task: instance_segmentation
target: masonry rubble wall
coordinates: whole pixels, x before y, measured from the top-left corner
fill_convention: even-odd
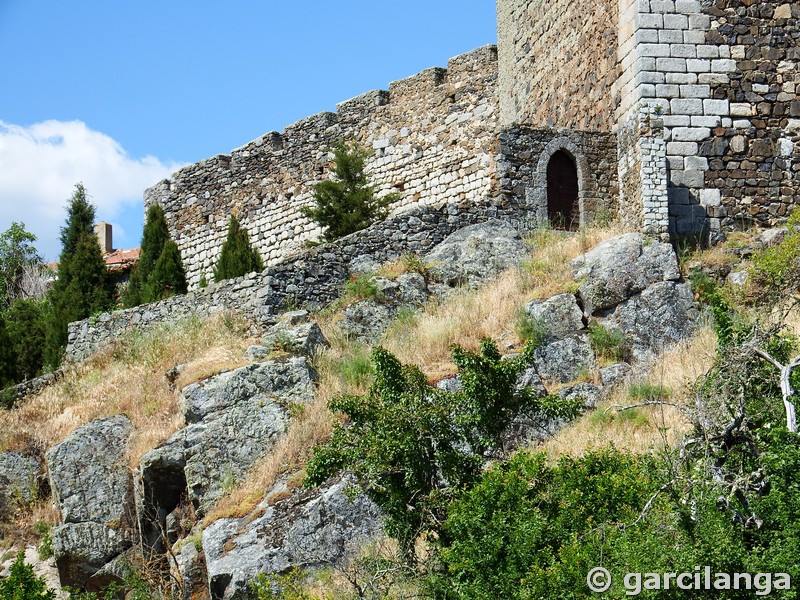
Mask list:
[[[579,195],[580,223],[585,224],[601,219],[607,220],[615,216],[618,209],[617,144],[614,134],[594,131],[578,131],[566,129],[536,128],[525,126],[514,126],[503,129],[500,135],[500,155],[497,162],[500,191],[505,197],[523,200],[531,209],[533,217],[539,224],[548,224],[547,201],[547,166],[553,154],[560,150],[565,151],[575,159],[579,182]]]
[[[620,73],[616,55],[619,21],[619,0],[560,0],[556,2],[541,0],[497,0],[500,112],[502,125],[524,124],[536,127],[554,127],[581,130],[612,131],[615,106],[618,101],[615,85]]]
[[[431,68],[409,78],[391,83],[388,91],[376,90],[338,104],[336,112],[323,112],[286,127],[283,133],[271,132],[225,155],[219,155],[184,168],[145,191],[145,205],[156,203],[163,205],[171,233],[181,251],[191,289],[195,289],[204,273],[209,280],[227,231],[228,216],[235,211],[267,265],[271,265],[302,249],[304,241],[318,237],[320,230],[298,211],[312,202],[312,185],[328,176],[331,144],[339,140],[348,139],[375,150],[366,168],[380,195],[399,191],[401,198],[395,209],[411,204],[442,205],[452,202],[484,202],[492,193],[498,119],[497,78],[497,47],[486,46],[451,59],[447,69]]]
[[[104,314],[69,325],[66,361],[80,361],[128,332],[178,320],[193,315],[202,317],[223,311],[236,311],[250,323],[254,334],[263,331],[277,313],[291,306],[321,307],[339,297],[344,284],[351,272],[351,262],[358,257],[368,257],[378,263],[395,259],[407,253],[424,253],[456,230],[469,225],[497,218],[502,219],[522,232],[530,230],[535,224],[526,201],[510,196],[498,196],[490,201],[475,203],[451,203],[437,208],[421,204],[406,208],[401,214],[328,244],[310,249],[284,259],[261,272],[226,281],[158,302]]]
[[[637,136],[654,115],[663,127],[667,171],[669,232],[678,236],[712,233],[752,220],[771,225],[783,218],[798,201],[798,155],[796,144],[800,130],[798,94],[798,51],[800,5],[777,1],[753,2],[738,0],[623,0],[624,21],[632,24],[625,40],[620,39],[619,54],[623,74],[619,84],[621,99],[616,116],[621,139],[620,170],[623,204],[635,201],[643,166],[635,164],[652,158],[652,151],[633,156],[643,150],[653,150],[654,136],[642,147]],[[665,223],[660,221],[645,230],[662,229]]]

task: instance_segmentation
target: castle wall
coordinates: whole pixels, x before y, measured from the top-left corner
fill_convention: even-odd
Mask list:
[[[729,48],[732,64],[728,76],[711,82],[711,96],[728,105],[727,119],[700,145],[700,152],[709,162],[704,175],[707,189],[705,205],[713,227],[731,228],[753,222],[768,225],[776,224],[800,203],[800,30],[800,3],[767,0],[756,3],[727,0],[720,0],[704,8],[711,21],[708,40],[722,48]]]
[[[621,100],[617,115],[620,144],[620,169],[622,206],[643,206],[645,232],[661,231],[666,224],[648,213],[648,204],[661,211],[664,200],[635,196],[647,193],[647,188],[639,185],[649,160],[651,169],[661,169],[654,161],[659,136],[665,143],[669,233],[679,236],[704,234],[733,226],[737,220],[750,219],[771,223],[787,213],[789,206],[797,200],[797,162],[794,148],[800,123],[792,117],[792,102],[800,115],[797,102],[798,28],[791,12],[800,13],[798,4],[773,1],[718,0],[620,0],[625,22],[633,23],[627,39],[620,38],[619,51],[623,75],[618,84]]]
[[[250,323],[253,335],[263,331],[278,313],[292,306],[322,307],[340,296],[344,284],[351,273],[351,264],[357,259],[369,258],[379,263],[395,259],[407,253],[424,253],[462,227],[495,218],[500,219],[524,233],[532,226],[529,205],[511,197],[475,203],[449,204],[439,207],[419,205],[407,209],[392,218],[330,243],[284,258],[264,271],[229,280],[158,302],[104,314],[69,324],[66,361],[80,361],[129,332],[172,322],[191,315],[203,317],[222,311],[236,311]]]
[[[312,202],[312,185],[327,176],[330,158],[327,148],[337,140],[350,139],[374,149],[374,156],[368,161],[367,170],[380,195],[395,191],[402,195],[393,209],[415,203],[427,205],[484,201],[492,192],[498,116],[497,81],[497,54],[495,46],[487,46],[449,60],[448,69],[434,68],[391,84],[389,91],[373,91],[339,104],[335,113],[320,113],[287,127],[283,133],[272,132],[226,155],[216,156],[185,168],[145,192],[145,206],[155,202],[163,205],[172,236],[180,248],[192,290],[204,274],[209,280],[227,231],[228,215],[235,211],[250,235],[251,241],[269,266],[302,249],[304,241],[317,238],[321,231],[298,211]]]
[[[498,172],[501,194],[507,198],[515,198],[531,207],[531,218],[539,224],[548,223],[546,173],[549,160],[556,151],[564,150],[575,159],[579,180],[579,203],[581,224],[613,218],[617,211],[618,196],[617,169],[617,145],[615,136],[610,133],[516,126],[504,128],[500,135],[500,157],[498,161]]]
[[[543,0],[497,0],[500,108],[502,125],[522,124],[532,126],[611,131],[614,121],[615,108],[618,101],[615,85],[619,74],[616,49],[620,23],[618,0],[561,0],[554,2]]]

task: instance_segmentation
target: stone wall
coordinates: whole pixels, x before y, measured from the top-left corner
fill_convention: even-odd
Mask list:
[[[634,164],[652,155],[654,138],[642,147],[637,138],[638,131],[650,127],[649,118],[657,117],[664,129],[669,207],[669,232],[678,236],[703,234],[734,226],[737,220],[755,219],[770,224],[784,216],[797,197],[798,170],[795,149],[800,122],[792,117],[793,106],[800,117],[800,107],[797,103],[799,31],[796,18],[800,13],[797,3],[736,0],[623,0],[625,21],[634,24],[619,45],[623,75],[619,83],[621,100],[617,115],[621,137],[620,172],[623,202],[637,193],[641,175]]]
[[[732,65],[728,76],[711,83],[712,95],[717,101],[728,105],[730,118],[712,130],[711,135],[699,148],[708,163],[704,184],[710,189],[704,203],[713,224],[727,229],[754,222],[765,225],[773,225],[785,217],[800,201],[800,67],[800,3],[768,0],[755,3],[727,0],[718,0],[704,9],[711,20],[708,41],[730,50]]]
[[[435,207],[420,205],[410,207],[394,217],[331,243],[308,250],[282,260],[262,272],[230,280],[155,303],[113,312],[70,324],[66,357],[67,361],[79,361],[128,332],[174,321],[191,315],[206,316],[222,311],[236,311],[251,323],[253,334],[262,331],[275,315],[290,306],[320,307],[339,297],[345,281],[351,273],[351,264],[356,258],[368,257],[377,262],[385,262],[410,252],[422,254],[459,228],[494,218],[501,218],[523,232],[535,225],[528,204],[512,196],[502,196],[490,201],[474,203],[466,202]]]
[[[619,72],[616,50],[619,20],[618,0],[560,0],[556,2],[544,0],[497,0],[501,124],[505,126],[519,123],[532,126],[611,131],[617,101],[614,91]]]
[[[396,208],[410,204],[443,205],[449,202],[483,202],[490,196],[493,180],[498,111],[496,46],[487,46],[449,60],[448,69],[432,68],[406,79],[391,83],[388,91],[372,91],[337,105],[336,113],[320,113],[287,127],[283,133],[271,132],[226,155],[219,155],[185,168],[145,192],[145,204],[158,203],[164,207],[171,233],[182,253],[191,289],[196,288],[202,274],[209,279],[227,230],[228,214],[236,212],[268,266],[301,249],[304,241],[318,237],[320,230],[299,212],[300,207],[311,203],[311,186],[327,176],[330,159],[328,148],[336,140],[349,139],[375,150],[366,168],[380,195],[394,191],[402,194]]]
[[[532,215],[538,223],[547,223],[547,166],[554,153],[563,149],[575,159],[579,183],[580,224],[584,224],[600,218],[607,219],[616,215],[618,203],[617,166],[617,151],[615,135],[609,133],[515,126],[504,129],[500,135],[500,157],[498,161],[498,175],[500,179],[500,191],[505,197],[517,199],[531,207]]]

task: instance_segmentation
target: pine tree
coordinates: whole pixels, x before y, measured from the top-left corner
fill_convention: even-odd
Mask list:
[[[67,342],[67,326],[71,322],[86,318],[95,313],[110,309],[113,305],[114,295],[114,286],[103,261],[101,251],[93,230],[95,208],[88,200],[83,186],[78,183],[69,205],[66,225],[61,230],[62,251],[59,259],[58,277],[49,294],[52,309],[49,321],[45,359],[48,365],[54,368],[60,363],[62,354]]]
[[[353,145],[338,143],[332,149],[334,154],[333,179],[321,182],[314,186],[313,195],[315,206],[301,209],[302,214],[311,219],[324,228],[323,239],[330,241],[362,229],[368,226],[376,220],[385,217],[389,205],[398,199],[399,195],[395,193],[380,198],[376,197],[374,187],[369,184],[365,171],[366,160],[371,154],[366,150]]]
[[[139,262],[132,272],[125,295],[125,305],[129,307],[160,300],[178,293],[186,293],[187,287],[184,268],[177,245],[171,241],[167,224],[163,209],[160,205],[155,204],[148,207],[147,215],[142,238]],[[157,277],[155,273],[159,262],[163,262]],[[173,246],[167,251],[169,244]],[[166,251],[168,256],[163,256]]]
[[[177,294],[185,294],[187,290],[187,283],[179,249],[174,241],[168,240],[165,244],[163,249],[149,276],[145,289],[145,296],[150,301],[156,301]]]
[[[231,215],[227,237],[221,251],[220,257],[214,270],[214,278],[216,282],[241,276],[254,271],[260,271],[264,269],[263,261],[257,251],[251,247],[246,229],[241,226],[236,215]]]

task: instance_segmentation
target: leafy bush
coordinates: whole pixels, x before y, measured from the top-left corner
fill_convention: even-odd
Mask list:
[[[755,253],[753,257],[749,273],[752,283],[752,290],[755,301],[761,303],[769,303],[783,301],[788,297],[795,297],[800,287],[800,210],[795,210],[789,217],[787,221],[788,232],[784,240],[779,244]]]
[[[4,600],[55,600],[56,596],[53,590],[47,588],[44,578],[36,576],[32,567],[24,562],[24,553],[20,552],[11,567],[9,576],[5,578],[0,578],[0,597]]]
[[[333,178],[316,184],[313,190],[314,206],[302,208],[302,213],[325,229],[322,237],[327,241],[331,241],[363,229],[375,221],[384,217],[390,204],[398,199],[398,194],[390,194],[381,198],[377,197],[373,186],[369,184],[365,171],[366,161],[371,152],[352,144],[338,143],[332,149],[334,155]]]
[[[37,548],[40,558],[47,559],[53,556],[54,552],[52,542],[52,538],[51,525],[45,522],[39,521],[34,526],[36,533],[40,535],[39,543]]]
[[[627,340],[623,332],[616,330],[609,329],[597,322],[591,322],[588,327],[590,343],[600,361],[611,364],[625,360],[627,353]]]
[[[378,296],[378,290],[371,275],[352,274],[344,284],[344,298],[352,300],[375,300]]]
[[[485,339],[478,354],[456,346],[452,350],[453,361],[459,369],[462,391],[451,394],[431,386],[417,366],[404,366],[391,354],[380,348],[374,349],[375,381],[366,396],[339,396],[330,403],[331,410],[344,413],[349,419],[348,425],[335,427],[328,444],[316,447],[307,468],[307,484],[318,485],[339,471],[349,470],[355,473],[365,491],[382,509],[387,518],[386,532],[397,538],[404,556],[412,560],[414,539],[423,531],[434,530],[442,517],[450,491],[468,485],[479,476],[485,452],[501,446],[501,434],[520,411],[553,408],[539,405],[531,389],[516,390],[517,375],[531,362],[532,349],[527,348],[523,356],[504,361],[493,343]]]
[[[293,567],[288,572],[281,574],[276,574],[272,573],[268,575],[263,573],[259,574],[250,584],[251,589],[255,594],[257,600],[315,600],[313,596],[304,591],[303,587],[305,578],[303,571],[297,567]]]
[[[542,346],[549,335],[549,331],[543,320],[535,318],[531,315],[521,306],[516,312],[515,317],[515,330],[518,337],[524,342],[534,348],[538,348]]]

